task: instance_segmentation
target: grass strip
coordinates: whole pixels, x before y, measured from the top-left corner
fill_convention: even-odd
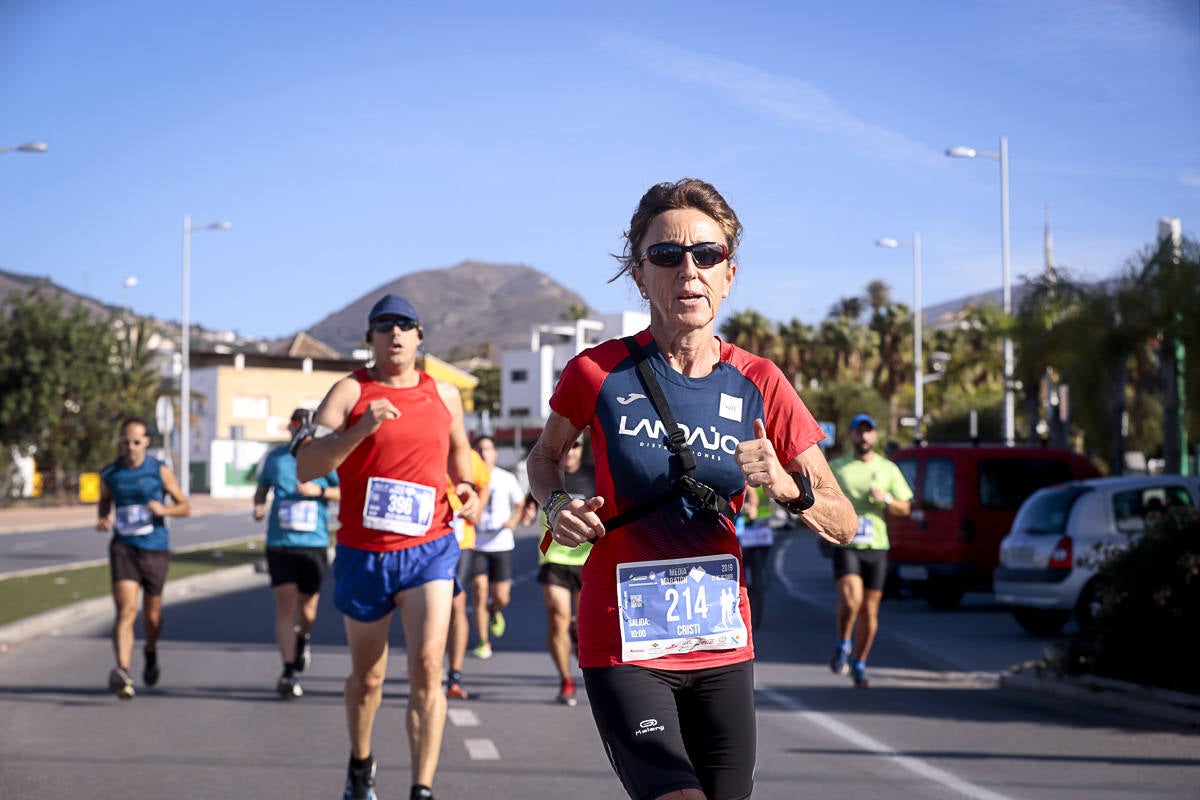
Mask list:
[[[111,592],[110,568],[106,564],[20,577],[0,581],[0,626],[83,600],[109,596]],[[168,573],[168,582],[203,573],[254,563],[266,557],[262,542],[260,537],[255,540],[173,553]]]

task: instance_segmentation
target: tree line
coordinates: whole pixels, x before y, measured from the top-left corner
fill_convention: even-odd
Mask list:
[[[4,500],[21,493],[14,474],[14,455],[33,456],[46,477],[45,492],[63,496],[73,488],[80,472],[94,471],[115,457],[119,421],[128,416],[141,416],[152,420],[162,381],[154,368],[146,345],[150,337],[144,319],[131,324],[112,313],[94,315],[82,304],[65,305],[62,294],[45,286],[34,286],[22,294],[10,294],[0,328],[0,486]]]
[[[1001,440],[1004,386],[1002,341],[1007,334],[1014,340],[1014,390],[1019,402],[1016,429],[1018,441],[1070,447],[1091,457],[1111,474],[1121,474],[1127,450],[1165,459],[1167,471],[1178,472],[1185,441],[1195,443],[1200,432],[1200,408],[1179,399],[1198,397],[1200,379],[1200,244],[1186,237],[1179,241],[1162,240],[1129,258],[1116,278],[1092,283],[1064,268],[1051,269],[1029,280],[1023,298],[1010,318],[994,305],[967,305],[947,320],[924,320],[923,351],[930,360],[922,369],[932,380],[924,388],[924,432],[926,441],[968,441],[971,437],[971,414],[975,411],[978,437],[985,442]],[[895,300],[885,281],[869,282],[862,295],[842,297],[819,324],[773,322],[753,309],[726,318],[719,330],[724,339],[776,361],[818,419],[836,422],[840,432],[859,411],[877,418],[887,439],[903,446],[914,443],[914,427],[900,423],[914,414],[914,319],[911,307]]]

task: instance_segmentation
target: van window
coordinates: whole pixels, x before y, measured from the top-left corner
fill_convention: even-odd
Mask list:
[[[988,509],[1016,511],[1027,498],[1040,488],[1069,481],[1073,478],[1069,465],[1065,461],[1042,459],[982,459],[979,463],[979,497],[981,506]]]
[[[1070,512],[1077,498],[1090,490],[1082,487],[1065,488],[1047,491],[1036,495],[1023,504],[1013,526],[1014,530],[1018,529],[1030,534],[1060,534],[1065,533]]]
[[[949,510],[953,508],[955,496],[955,479],[954,462],[948,458],[931,458],[926,460],[925,467],[925,477],[922,489],[922,506],[927,509],[938,510]]]
[[[917,485],[918,470],[919,462],[917,458],[905,458],[895,462],[909,486],[914,492]]]

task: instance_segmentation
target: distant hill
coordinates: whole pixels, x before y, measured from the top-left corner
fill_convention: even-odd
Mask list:
[[[80,303],[86,308],[93,319],[107,317],[114,313],[119,313],[120,309],[102,303],[89,297],[83,296],[55,284],[46,277],[26,275],[0,270],[0,315],[5,315],[10,295],[23,296],[35,287],[41,287],[48,291],[49,296],[59,296],[62,300],[65,308],[69,309]]]
[[[347,356],[364,346],[367,313],[378,298],[387,293],[398,294],[411,301],[419,313],[426,333],[425,351],[446,359],[456,352],[477,354],[479,345],[490,344],[495,358],[504,350],[528,347],[528,324],[558,321],[574,304],[585,305],[583,298],[532,267],[467,261],[452,267],[416,272],[398,278],[371,291],[312,326],[301,330]],[[21,274],[0,270],[0,315],[12,293],[23,294],[35,286],[44,286],[60,294],[67,308],[82,303],[96,319],[122,311],[52,283],[48,278]],[[265,351],[270,347],[293,343],[294,334],[267,341],[232,339],[213,330],[205,336],[202,321],[194,320],[193,348],[205,349],[215,341],[234,350]],[[165,336],[178,338],[178,322],[155,322]]]
[[[587,306],[582,297],[533,268],[519,265],[504,265],[465,261],[455,266],[412,273],[378,287],[307,329],[311,335],[344,353],[363,347],[368,311],[379,298],[388,293],[400,295],[412,303],[420,316],[425,332],[424,346],[427,351],[444,359],[457,349],[461,353],[475,350],[480,344],[490,344],[495,358],[504,350],[528,347],[528,324],[557,321],[575,304]]]

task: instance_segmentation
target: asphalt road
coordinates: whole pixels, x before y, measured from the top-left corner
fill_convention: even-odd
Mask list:
[[[956,612],[934,612],[915,599],[885,603],[883,630],[871,661],[872,689],[858,690],[824,666],[832,645],[831,586],[827,565],[809,538],[798,538],[779,551],[780,574],[769,595],[764,627],[757,632],[758,761],[755,798],[977,798],[984,800],[1063,798],[1197,798],[1200,768],[1196,737],[1171,728],[997,687],[994,671],[1040,655],[1047,643],[1024,635],[1006,612],[980,596]],[[325,592],[315,635],[315,661],[304,679],[305,698],[284,703],[272,691],[280,667],[271,637],[271,599],[265,576],[257,575],[169,604],[162,652],[163,683],[126,704],[116,700],[103,685],[111,662],[106,613],[0,654],[0,798],[311,798],[340,796],[347,752],[341,691],[348,664],[341,623]],[[533,580],[534,538],[519,541],[509,630],[490,661],[468,660],[465,681],[477,699],[453,702],[435,789],[439,798],[619,798],[624,796],[600,749],[585,696],[574,710],[553,703],[557,687],[543,646],[544,626],[539,588]],[[404,659],[397,648],[375,731],[381,797],[403,798],[409,782],[404,719]],[[397,623],[392,644],[403,647]]]
[[[107,563],[107,549],[112,533],[100,532],[91,526],[0,535],[0,574],[34,572],[82,562]],[[170,519],[169,526],[172,549],[177,550],[208,543],[258,535],[265,536],[265,523],[256,523],[251,519],[249,499],[245,509],[193,517]]]

